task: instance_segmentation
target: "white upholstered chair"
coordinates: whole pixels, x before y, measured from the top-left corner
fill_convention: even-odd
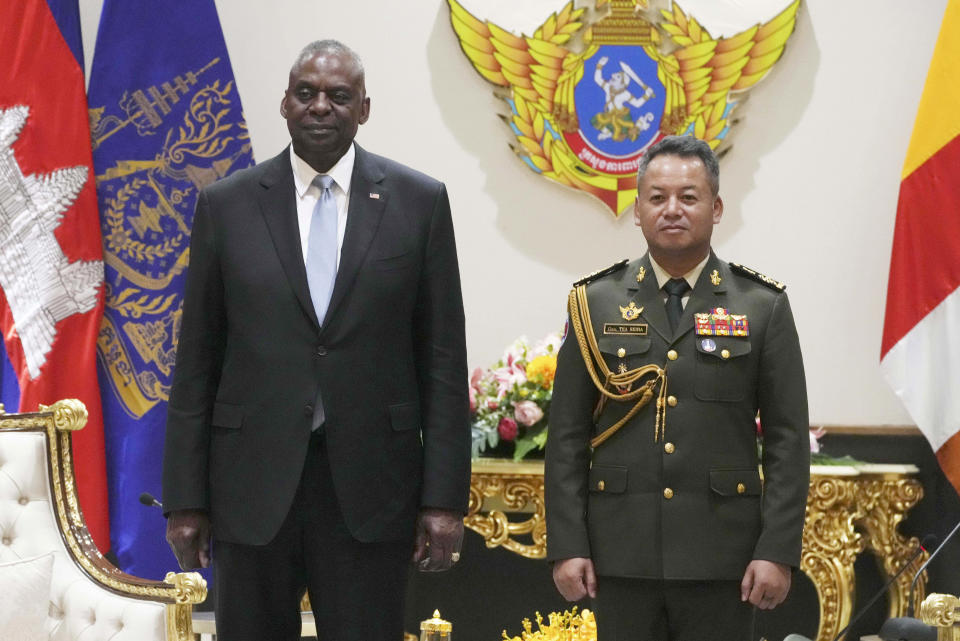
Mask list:
[[[0,415],[0,564],[54,553],[45,638],[54,641],[194,641],[191,619],[192,606],[206,598],[206,583],[198,573],[169,573],[163,582],[143,579],[125,574],[100,555],[87,531],[76,495],[71,450],[71,432],[83,428],[88,415],[80,401],[66,400],[32,413]],[[0,598],[9,599],[17,595],[3,594]]]

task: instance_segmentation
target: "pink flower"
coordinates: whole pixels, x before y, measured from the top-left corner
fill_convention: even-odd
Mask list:
[[[526,382],[526,377],[525,368],[513,363],[504,367],[496,369],[491,372],[497,384],[498,390],[498,398],[503,398],[513,387],[515,383],[521,385]]]
[[[470,413],[475,413],[477,408],[476,390],[473,386],[469,386],[469,409]]]
[[[515,440],[518,434],[518,427],[516,421],[508,417],[502,417],[497,428],[499,435],[502,440],[509,441]]]
[[[471,387],[479,389],[480,383],[484,376],[484,371],[481,367],[477,367],[472,374],[470,381]]]
[[[497,409],[499,406],[498,400],[494,399],[489,399],[487,402],[487,408],[493,410],[493,409]]]
[[[528,400],[513,403],[515,419],[522,425],[529,427],[533,425],[543,418],[543,411],[535,402]]]
[[[817,428],[815,429],[811,429],[809,433],[810,445],[810,449],[811,453],[819,453],[821,449],[819,439],[827,433],[823,428]]]

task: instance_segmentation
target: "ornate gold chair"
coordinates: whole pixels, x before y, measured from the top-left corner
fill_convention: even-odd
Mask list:
[[[960,598],[950,595],[933,593],[929,595],[922,603],[920,609],[920,618],[925,624],[937,627],[938,631],[938,641],[960,641]]]
[[[76,496],[71,448],[71,432],[83,428],[87,419],[86,409],[78,400],[65,400],[34,413],[4,414],[0,406],[0,564],[52,553],[53,562],[46,630],[49,641],[193,641],[191,607],[206,598],[206,583],[198,573],[169,573],[163,582],[143,579],[122,573],[97,551],[87,530]]]

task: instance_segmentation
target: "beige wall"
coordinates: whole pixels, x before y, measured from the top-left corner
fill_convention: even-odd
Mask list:
[[[738,110],[740,124],[731,132],[732,150],[721,162],[721,189],[727,212],[714,238],[718,255],[753,267],[787,283],[804,350],[813,424],[903,424],[911,422],[880,376],[878,363],[889,257],[900,172],[922,86],[946,0],[928,0],[908,6],[895,0],[802,0],[796,30],[781,61]],[[507,147],[513,136],[496,115],[507,108],[461,54],[444,0],[322,2],[318,0],[219,0],[217,5],[258,160],[275,155],[289,140],[278,109],[289,66],[302,44],[320,37],[335,37],[354,47],[365,61],[372,114],[357,139],[368,149],[397,159],[446,181],[453,206],[464,286],[470,365],[488,365],[517,334],[537,338],[562,326],[568,285],[580,275],[645,250],[629,213],[616,220],[597,202],[535,176]],[[465,0],[465,6],[502,24],[532,30],[563,0]],[[718,0],[691,0],[684,5],[716,30],[735,31],[739,24],[733,10],[717,11]],[[88,65],[102,0],[81,0]],[[726,0],[729,6],[760,14],[785,6],[786,0]]]

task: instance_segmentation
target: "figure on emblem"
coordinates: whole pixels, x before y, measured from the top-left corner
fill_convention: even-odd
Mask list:
[[[654,119],[653,114],[648,112],[634,122],[628,104],[638,109],[650,99],[654,97],[653,89],[644,83],[628,64],[620,60],[621,71],[614,72],[608,80],[604,80],[602,70],[609,60],[608,56],[602,56],[596,65],[594,77],[596,84],[604,90],[606,96],[604,105],[605,111],[597,114],[591,120],[591,124],[600,131],[599,140],[612,139],[618,143],[629,137],[634,142],[642,131],[646,131]],[[629,87],[632,80],[644,90],[642,96],[634,96]]]

